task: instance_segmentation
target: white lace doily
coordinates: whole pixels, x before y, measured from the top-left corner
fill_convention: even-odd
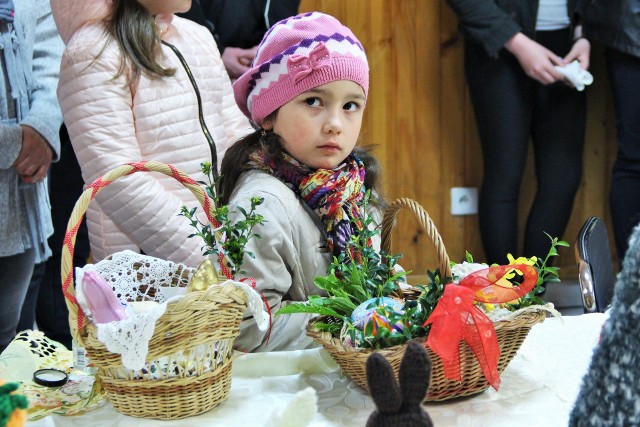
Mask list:
[[[151,310],[139,313],[127,309],[128,317],[122,321],[97,324],[98,338],[109,351],[122,355],[122,362],[126,369],[138,370],[143,368],[148,351],[148,344],[154,332],[156,322],[166,310],[167,302],[181,299],[186,292],[186,287],[193,273],[191,269],[184,265],[143,255],[127,250],[115,254],[111,257],[94,264],[88,264],[81,268],[76,268],[76,283],[82,283],[85,271],[94,271],[100,274],[111,287],[119,300],[124,303],[135,301],[152,301],[159,304]],[[76,286],[76,297],[85,314],[91,319],[91,313],[82,291],[82,286]],[[167,294],[176,296],[168,300]]]
[[[178,290],[182,290],[182,294],[186,293],[186,288],[194,271],[182,264],[155,258],[127,250],[114,254],[108,259],[103,260],[94,265],[88,264],[82,268],[76,268],[76,282],[81,283],[81,278],[78,273],[82,274],[86,271],[96,271],[103,277],[112,288],[120,301],[152,301],[163,303]],[[86,306],[81,306],[87,315],[89,312],[85,310]],[[81,287],[76,286],[77,294]]]
[[[233,341],[229,339],[225,340],[208,342],[191,348],[186,350],[181,350],[166,356],[161,356],[155,359],[149,361],[141,368],[137,370],[127,369],[123,365],[118,369],[111,372],[115,377],[125,379],[149,379],[154,380],[172,378],[178,377],[182,378],[202,375],[207,372],[211,372],[223,365],[231,357],[233,350],[232,346]]]
[[[124,320],[96,325],[99,339],[111,353],[121,354],[122,358],[122,363],[125,368],[132,370],[137,370],[141,369],[145,366],[145,362],[148,351],[148,346],[154,332],[157,319],[160,318],[166,309],[167,304],[166,302],[159,305],[150,312],[132,314]]]
[[[139,313],[128,310],[129,315],[125,320],[96,325],[99,339],[110,352],[121,354],[123,366],[131,371],[138,371],[144,368],[149,344],[154,332],[156,322],[165,311],[168,303],[181,299],[186,292],[186,288],[194,271],[184,265],[143,255],[127,250],[115,254],[111,257],[94,264],[88,264],[81,268],[76,268],[76,283],[82,283],[85,271],[94,271],[100,274],[111,287],[119,300],[124,303],[135,301],[153,301],[159,304],[151,310]],[[264,311],[262,298],[254,288],[242,282],[230,280],[224,283],[231,283],[244,291],[248,300],[248,307],[251,311],[260,330],[266,330],[270,324],[268,314]],[[91,313],[82,291],[82,286],[76,286],[76,297],[82,309],[91,321]]]

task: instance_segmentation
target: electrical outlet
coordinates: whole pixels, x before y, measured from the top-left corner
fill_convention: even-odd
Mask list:
[[[476,187],[453,187],[451,190],[451,215],[472,215],[478,213],[478,191]]]

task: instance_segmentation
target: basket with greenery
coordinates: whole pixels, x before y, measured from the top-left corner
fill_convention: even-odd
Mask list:
[[[469,253],[465,262],[459,264],[451,263],[436,227],[422,207],[411,199],[397,199],[386,209],[382,225],[382,251],[377,251],[368,244],[375,231],[367,227],[350,241],[349,250],[332,260],[328,275],[315,279],[315,285],[324,290],[326,296],[310,296],[307,302],[291,304],[280,310],[277,315],[305,312],[319,314],[307,325],[307,333],[326,348],[345,373],[367,390],[365,361],[372,352],[380,351],[397,371],[408,340],[420,340],[426,346],[433,363],[431,384],[425,400],[443,400],[477,393],[491,386],[498,387],[500,374],[514,356],[532,326],[544,320],[549,309],[540,298],[545,283],[559,281],[557,268],[549,265],[551,258],[557,255],[557,246],[569,246],[566,242],[550,237],[551,247],[545,259],[509,257],[510,264],[502,266],[475,264]],[[414,213],[434,245],[438,260],[438,269],[427,272],[427,284],[411,286],[405,282],[406,272],[397,266],[399,256],[390,254],[392,230],[397,213],[402,209],[409,209]],[[463,310],[458,312],[460,300],[468,302]]]

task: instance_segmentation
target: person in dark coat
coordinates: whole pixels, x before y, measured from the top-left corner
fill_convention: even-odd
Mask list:
[[[640,0],[578,0],[577,13],[582,23],[585,37],[605,47],[605,61],[610,81],[615,110],[618,152],[612,171],[610,194],[611,215],[618,259],[623,261],[627,247],[627,242],[635,225],[640,221]]]
[[[267,30],[278,21],[296,15],[298,11],[300,0],[193,0],[190,11],[180,15],[207,27],[213,34],[230,78],[235,79],[248,70],[256,52],[257,47]]]
[[[580,184],[582,173],[582,158],[586,120],[586,95],[567,83],[557,68],[577,60],[581,69],[587,69],[589,65],[590,43],[581,35],[581,27],[575,19],[575,0],[507,0],[497,1],[475,0],[446,0],[457,15],[460,30],[465,40],[465,72],[477,125],[483,157],[483,179],[479,201],[479,224],[487,263],[502,263],[506,254],[519,252],[519,241],[523,242],[525,256],[544,257],[549,247],[549,240],[545,233],[559,237],[563,235],[572,211],[574,198]],[[518,214],[522,183],[530,142],[532,142],[536,170],[535,180],[535,197],[527,216],[525,229],[520,231]]]

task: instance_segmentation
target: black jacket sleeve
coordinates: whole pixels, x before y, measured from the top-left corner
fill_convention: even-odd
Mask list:
[[[447,0],[447,2],[457,15],[459,23],[460,30],[464,36],[473,42],[482,46],[490,56],[496,57],[499,51],[509,39],[521,31],[521,28],[512,15],[500,7],[492,0]]]
[[[180,15],[207,27],[213,34],[221,54],[226,47],[235,47],[249,49],[259,44],[268,28],[280,20],[296,15],[298,11],[300,0],[235,0],[194,0],[190,11]]]

